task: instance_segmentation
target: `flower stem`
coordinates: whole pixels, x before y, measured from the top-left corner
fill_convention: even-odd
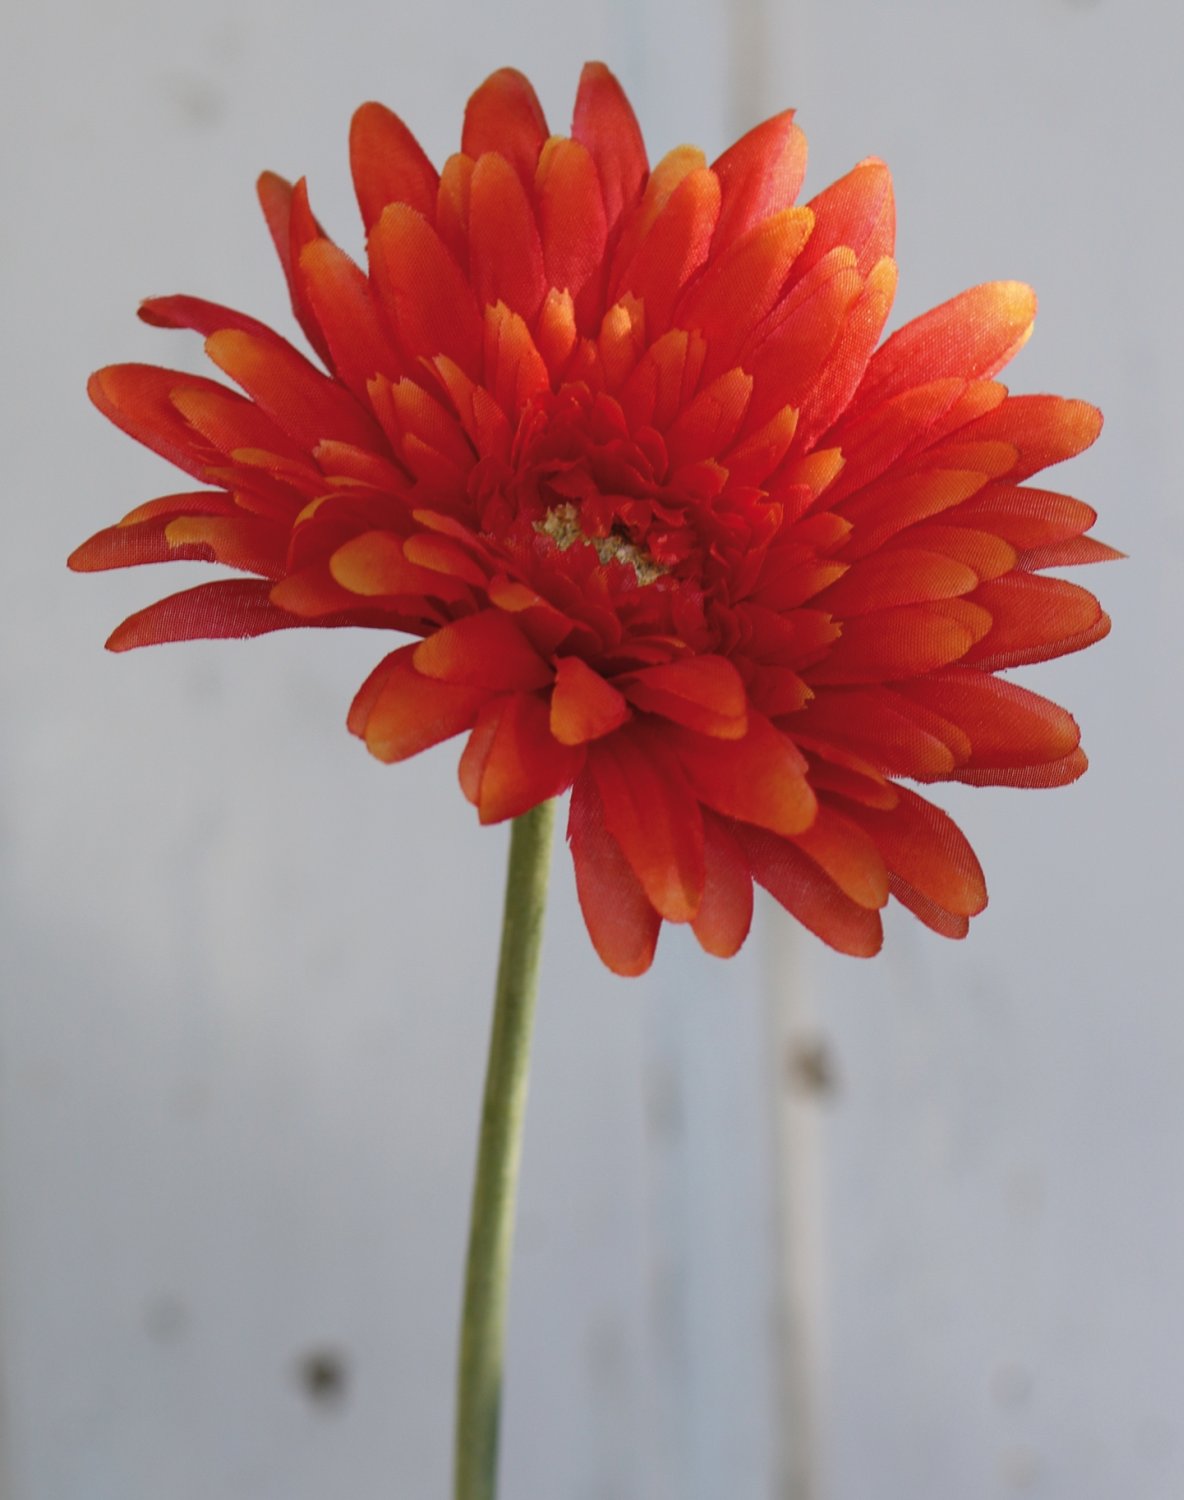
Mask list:
[[[455,1500],[494,1500],[497,1484],[498,1442],[506,1304],[523,1120],[527,1093],[530,1046],[555,810],[554,800],[539,805],[512,823],[500,956],[472,1206],[460,1344],[455,1460]]]

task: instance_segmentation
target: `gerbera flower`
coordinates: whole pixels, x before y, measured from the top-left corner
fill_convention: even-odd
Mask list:
[[[1030,336],[1036,299],[1016,282],[981,285],[905,326],[877,348],[895,291],[893,198],[887,167],[870,158],[804,206],[795,206],[807,153],[791,112],[760,124],[709,167],[701,151],[680,146],[650,169],[635,116],[613,75],[596,63],[583,70],[570,137],[552,136],[528,80],[499,70],[469,100],[459,150],[438,174],[404,124],[380,104],[363,105],[350,130],[351,167],[368,240],[366,270],[330,241],[312,214],[305,186],[265,173],[258,190],[299,321],[320,365],[252,317],[188,296],[152,298],[140,310],[146,322],[199,331],[213,363],[241,389],[153,365],[112,365],[91,378],[91,398],[114,423],[194,477],[201,488],[151,501],[87,542],[69,561],[81,571],[179,558],[215,560],[250,576],[188,589],[128,618],[107,642],[115,650],[191,637],[243,637],[300,625],[360,625],[413,637],[381,660],[354,699],[347,723],[380,760],[398,761],[461,733],[460,784],[485,824],[513,817],[570,788],[569,837],[584,918],[601,959],[624,975],[649,966],[662,921],[689,922],[709,953],[734,954],[749,931],[754,880],[835,949],[867,956],[881,945],[881,910],[892,895],[938,933],[959,938],[987,900],[978,860],[951,819],[901,780],[1041,787],[1070,782],[1087,765],[1070,714],[997,673],[1091,645],[1109,626],[1094,597],[1042,571],[1118,555],[1083,535],[1096,519],[1086,504],[1024,481],[1089,445],[1101,426],[1092,406],[1052,396],[1013,397],[993,378]]]

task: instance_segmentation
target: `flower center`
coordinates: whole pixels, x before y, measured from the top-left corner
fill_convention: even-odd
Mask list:
[[[604,536],[587,536],[580,527],[580,512],[572,502],[562,502],[547,511],[543,520],[532,522],[534,531],[552,538],[561,552],[578,543],[591,546],[602,565],[614,560],[632,568],[640,586],[648,585],[669,572],[669,568],[656,561],[645,548],[629,538],[627,534],[615,530]]]

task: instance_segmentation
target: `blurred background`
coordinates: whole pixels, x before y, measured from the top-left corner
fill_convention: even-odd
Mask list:
[[[386,3],[296,0],[50,0],[11,11],[0,77],[5,215],[0,230],[7,542],[0,556],[0,771],[0,1494],[4,1500],[431,1500],[447,1495],[456,1323],[506,834],[480,830],[455,785],[456,745],[383,769],[342,727],[352,692],[385,647],[367,632],[302,633],[109,657],[100,644],[122,615],[205,571],[70,577],[63,558],[87,534],[175,482],[175,472],[103,423],[83,396],[87,372],[116,359],[200,366],[199,340],[137,324],[141,296],[186,290],[293,326],[252,189],[260,168],[309,177],[316,212],[344,246],[362,250],[345,157],[350,111],[371,96],[397,108],[438,162],[455,147],[465,97],[497,65],[522,67],[563,131],[583,59],[607,59],[633,99],[653,158],[686,140],[714,155],[762,117],[793,103],[812,144],[808,195],[870,153],[895,169],[902,279],[894,324],[982,279],[1020,277],[1042,297],[1036,336],[1006,376],[1015,389],[1086,396],[1107,413],[1103,441],[1052,481],[1101,509],[1100,535],[1132,557],[1089,577],[1117,622],[1110,640],[1023,677],[1076,712],[1094,765],[1085,780],[1061,792],[941,791],[984,859],[994,898],[965,945],[947,945],[896,910],[880,960],[839,959],[766,905],[744,954],[724,966],[669,928],[649,977],[617,981],[596,963],[578,915],[567,854],[555,858],[513,1288],[503,1451],[505,1500],[1177,1500],[1184,1492],[1184,1024],[1179,973],[1182,696],[1178,607],[1184,552],[1179,473],[1182,16],[1168,0],[897,0],[766,0]]]

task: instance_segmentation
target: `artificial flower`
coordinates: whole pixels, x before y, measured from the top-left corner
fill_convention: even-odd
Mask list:
[[[1012,396],[994,377],[1030,336],[1036,299],[1013,281],[975,287],[881,340],[896,285],[893,196],[887,167],[870,158],[801,207],[806,141],[788,111],[756,127],[709,166],[700,150],[679,146],[651,169],[634,114],[611,72],[594,63],[581,76],[570,137],[552,136],[529,81],[512,69],[495,72],[468,102],[459,150],[438,173],[405,125],[381,104],[362,105],[350,130],[351,168],[367,237],[364,269],[324,234],[301,182],[264,174],[258,193],[313,360],[254,318],[191,296],[153,297],[140,310],[148,323],[200,332],[211,360],[238,387],[146,364],[111,365],[91,378],[92,400],[118,426],[192,476],[199,488],[150,501],[79,548],[70,564],[82,571],[173,559],[208,559],[247,574],[185,590],[125,620],[107,643],[115,650],[191,637],[243,637],[295,626],[363,626],[412,638],[383,657],[355,697],[347,724],[382,761],[397,761],[463,733],[459,782],[484,823],[504,821],[570,789],[569,835],[582,911],[599,956],[622,975],[647,969],[663,921],[689,923],[707,952],[732,955],[750,930],[754,880],[835,949],[868,956],[881,946],[881,910],[893,896],[938,933],[959,938],[987,901],[980,864],[952,819],[903,782],[1050,787],[1074,780],[1087,765],[1071,715],[998,673],[1086,647],[1109,625],[1092,594],[1043,571],[1117,555],[1084,535],[1096,518],[1088,505],[1026,481],[1094,441],[1101,417],[1090,405],[1053,396]]]

